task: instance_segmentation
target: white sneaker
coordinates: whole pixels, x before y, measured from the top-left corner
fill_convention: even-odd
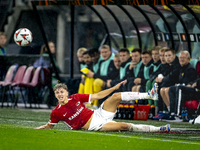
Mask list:
[[[158,90],[158,84],[156,83],[154,83],[154,85],[151,90],[151,91],[148,92],[149,95],[152,100],[158,100],[158,92],[157,94]]]
[[[170,124],[167,124],[167,125],[160,127],[160,132],[170,132],[171,131],[171,127]]]
[[[200,124],[200,115],[195,119],[194,124]],[[191,124],[192,124],[193,120],[193,119],[188,122]]]

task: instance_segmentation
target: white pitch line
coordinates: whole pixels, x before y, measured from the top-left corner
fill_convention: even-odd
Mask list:
[[[187,144],[192,145],[190,144],[196,145],[200,145],[200,143],[190,142],[178,141],[174,141],[174,139],[172,140],[159,139],[153,138],[139,137],[137,135],[137,137],[125,135],[108,134],[96,132],[86,131],[79,131],[69,130],[65,130],[63,131],[71,132],[75,132],[87,134],[93,134],[104,135],[109,136],[118,137],[122,138],[120,137],[127,138],[136,139],[151,140],[156,141],[154,140],[159,141],[167,142],[178,143]]]

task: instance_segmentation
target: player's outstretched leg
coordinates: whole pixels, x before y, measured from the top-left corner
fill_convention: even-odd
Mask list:
[[[140,125],[131,124],[130,129],[129,127],[129,131],[140,132],[169,132],[171,129],[170,125],[168,124],[164,126],[158,127],[157,127],[150,125],[146,125],[138,124]]]
[[[155,82],[153,87],[152,87],[151,91],[148,92],[152,100],[158,100],[158,84],[156,83]]]
[[[154,83],[154,85],[152,89],[147,93],[131,92],[122,92],[121,94],[121,98],[123,102],[123,100],[127,101],[139,99],[147,99],[158,100],[158,92],[157,94],[158,88],[158,84],[156,83]]]
[[[114,93],[112,96],[105,100],[104,104],[103,105],[103,109],[107,111],[115,113],[118,105],[120,102],[121,101],[129,101],[139,99],[150,99],[157,100],[158,98],[157,94],[158,88],[158,87],[157,83],[155,83],[152,89],[152,90],[147,93],[133,92],[128,92]]]

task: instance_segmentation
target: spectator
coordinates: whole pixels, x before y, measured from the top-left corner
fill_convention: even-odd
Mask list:
[[[4,32],[0,32],[0,55],[5,55],[6,53],[6,47],[5,47],[7,40],[6,34]]]

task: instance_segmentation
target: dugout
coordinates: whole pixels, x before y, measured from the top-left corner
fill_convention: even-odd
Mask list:
[[[48,41],[54,42],[56,47],[56,59],[60,72],[58,72],[54,63],[51,53],[49,53],[49,57],[55,70],[54,76],[58,79],[63,79],[73,85],[75,81],[71,79],[76,79],[80,77],[78,61],[76,54],[77,49],[81,47],[91,48],[92,47],[99,47],[104,44],[109,44],[113,51],[117,51],[121,48],[126,47],[131,51],[133,48],[150,49],[157,45],[172,47],[176,50],[177,54],[183,50],[188,50],[193,58],[199,58],[200,54],[199,48],[200,46],[200,1],[181,0],[163,0],[159,1],[155,0],[151,1],[147,0],[90,0],[10,0],[1,1],[0,10],[1,16],[0,27],[7,35],[7,54],[19,56],[24,54],[32,56],[33,55],[39,55],[41,46],[46,43],[49,52]],[[27,47],[20,47],[15,44],[13,40],[13,35],[16,30],[25,27],[31,30],[33,34],[33,42]]]
[[[7,54],[22,54],[35,55],[39,54],[41,45],[49,41],[53,41],[56,46],[56,55],[57,63],[62,73],[55,73],[57,77],[61,76],[64,78],[75,78],[80,76],[76,54],[77,49],[80,47],[92,48],[90,47],[99,47],[103,44],[109,44],[115,52],[121,48],[126,47],[130,50],[134,48],[150,49],[155,46],[158,45],[171,47],[175,49],[177,53],[186,49],[191,53],[192,58],[198,58],[200,54],[199,48],[200,44],[200,16],[199,1],[177,1],[164,0],[160,1],[144,1],[140,0],[136,1],[125,0],[121,1],[101,0],[77,0],[73,1],[67,0],[28,0],[14,1],[8,0],[1,3],[1,15],[2,17],[0,26],[2,31],[6,32],[8,41],[7,44]],[[14,44],[13,37],[14,31],[21,27],[25,27],[31,30],[33,34],[33,41],[29,47],[22,48]],[[52,60],[52,66],[55,67],[55,66]],[[51,55],[49,55],[51,60]]]

